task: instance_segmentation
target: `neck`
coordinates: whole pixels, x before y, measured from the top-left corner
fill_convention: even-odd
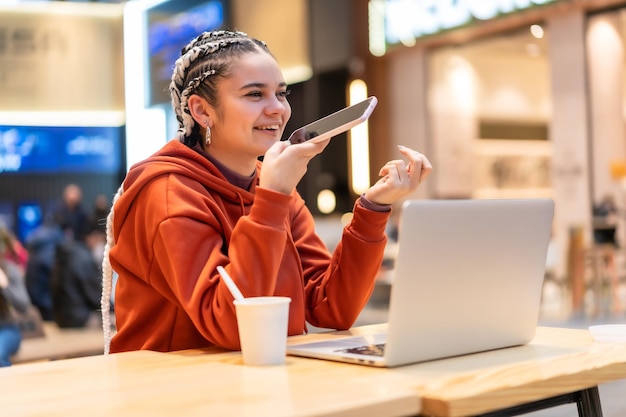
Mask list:
[[[221,166],[220,168],[225,168],[242,177],[250,177],[254,175],[256,168],[257,158],[251,158],[248,160],[244,160],[241,155],[237,155],[234,157],[229,153],[221,152],[217,147],[213,146],[206,147],[202,145],[202,152],[214,162]]]

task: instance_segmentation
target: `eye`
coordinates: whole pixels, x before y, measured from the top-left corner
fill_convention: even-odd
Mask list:
[[[246,96],[253,97],[262,97],[262,95],[263,95],[261,91],[252,91],[248,93],[247,92]]]
[[[291,91],[292,90],[285,90],[283,91],[279,91],[277,94],[278,97],[284,99],[285,99],[290,95]]]

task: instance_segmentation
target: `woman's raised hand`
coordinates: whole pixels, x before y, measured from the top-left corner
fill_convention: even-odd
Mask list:
[[[400,145],[397,149],[409,160],[393,160],[386,163],[381,169],[379,173],[381,178],[371,187],[365,193],[365,198],[372,202],[383,205],[393,204],[398,200],[414,192],[418,187],[420,183],[426,179],[432,170],[432,166],[428,159],[422,154],[414,150]]]

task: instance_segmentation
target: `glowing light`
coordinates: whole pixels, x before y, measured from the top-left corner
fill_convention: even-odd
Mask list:
[[[292,66],[281,69],[284,77],[287,84],[293,84],[305,81],[312,77],[313,73],[311,66],[305,65],[300,65],[296,66]]]
[[[353,216],[353,213],[352,212],[348,212],[341,215],[340,221],[343,228],[344,227],[349,224],[352,220]]]
[[[146,43],[146,10],[163,2],[165,0],[137,0],[125,3],[124,8],[124,50],[125,84],[126,132],[126,164],[127,168],[139,161],[144,159],[158,149],[167,142],[165,112],[159,108],[146,109],[144,100],[146,96],[148,71],[145,53],[148,49]]]
[[[122,126],[125,122],[125,115],[123,111],[56,111],[14,112],[0,112],[0,119],[4,125],[44,126]]]
[[[369,11],[370,51],[373,55],[380,56],[384,54],[386,46],[401,43],[405,45],[412,45],[410,38],[418,38],[429,35],[471,24],[473,20],[488,21],[506,15],[523,11],[534,7],[566,0],[468,0],[464,1],[440,0],[369,0]],[[382,30],[384,39],[380,38]]]
[[[317,206],[319,211],[324,214],[330,214],[335,210],[336,206],[336,197],[335,193],[331,190],[327,189],[323,189],[318,193],[317,198]]]
[[[544,36],[544,31],[543,27],[537,24],[534,24],[530,26],[530,31],[532,35],[533,36],[538,39],[542,39]]]
[[[386,51],[385,26],[385,5],[383,0],[372,0],[368,3],[369,49],[373,56],[383,56]]]
[[[349,131],[350,176],[351,188],[355,194],[360,194],[366,191],[370,186],[369,146],[368,125],[367,121],[356,126]],[[367,86],[363,80],[354,80],[350,83],[349,90],[349,104],[352,105],[364,100],[367,98]]]

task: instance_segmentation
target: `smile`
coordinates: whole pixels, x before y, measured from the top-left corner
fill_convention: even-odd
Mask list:
[[[278,125],[267,125],[269,126],[265,126],[255,127],[255,129],[260,130],[275,131],[279,130],[280,126]]]

